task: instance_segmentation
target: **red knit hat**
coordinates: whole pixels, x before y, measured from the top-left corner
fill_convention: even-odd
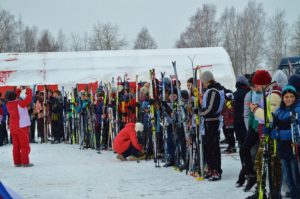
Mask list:
[[[264,70],[257,70],[252,78],[252,84],[257,85],[267,85],[271,83],[272,78],[268,71]]]

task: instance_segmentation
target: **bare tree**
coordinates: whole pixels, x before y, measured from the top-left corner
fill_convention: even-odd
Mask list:
[[[237,27],[238,15],[234,7],[230,7],[232,8],[225,8],[225,9],[221,16],[220,21],[220,29],[222,45],[226,50],[228,53],[230,57],[235,74],[239,74],[240,73],[240,69],[241,57],[239,53],[239,47],[240,49],[239,40],[239,32]]]
[[[293,26],[292,30],[291,47],[291,54],[300,56],[300,16],[299,14],[298,19],[296,22]]]
[[[70,38],[70,50],[73,51],[87,51],[89,46],[89,40],[87,32],[83,33],[85,34],[75,33],[71,33]]]
[[[190,24],[183,33],[181,33],[180,39],[176,42],[176,47],[180,48],[187,47],[208,47],[217,46],[218,44],[218,23],[215,19],[216,15],[216,6],[213,4],[204,4],[201,9],[198,9],[195,15],[190,18]]]
[[[119,31],[119,29],[117,25],[111,25],[110,23],[104,24],[97,22],[94,26],[92,35],[90,39],[90,49],[93,50],[118,50],[127,45],[127,40],[126,42],[125,38],[121,38]]]
[[[285,19],[285,11],[276,10],[275,15],[271,18],[270,19],[267,25],[268,32],[267,43],[267,48],[266,52],[267,58],[267,63],[269,67],[273,72],[277,70],[277,67],[282,57],[286,56],[287,52],[288,36],[288,24]]]
[[[42,34],[40,39],[38,41],[37,46],[37,50],[40,52],[53,52],[58,50],[58,46],[56,46],[55,42],[51,34],[48,30],[44,30]]]
[[[19,18],[17,22],[15,24],[15,31],[14,44],[15,42],[14,47],[15,51],[19,52],[23,52],[25,51],[24,36],[24,25],[22,21],[22,17],[20,15]]]
[[[56,40],[56,46],[59,48],[56,50],[61,51],[66,51],[67,49],[67,40],[65,35],[62,29],[61,28],[58,32]]]
[[[144,26],[137,36],[137,40],[136,38],[134,45],[134,49],[156,49],[157,47],[157,45],[155,41],[150,34],[147,28],[145,27]]]
[[[12,15],[7,11],[3,9],[0,8],[0,52],[4,52],[13,51],[13,45],[14,29],[15,21],[13,15]]]
[[[237,26],[239,30],[239,38],[240,48],[239,50],[241,54],[241,62],[240,64],[241,68],[240,72],[244,74],[247,73],[252,73],[258,67],[262,60],[263,52],[265,25],[265,13],[263,7],[261,3],[257,4],[254,0],[250,0],[247,5],[242,14],[238,17]]]
[[[24,51],[27,52],[32,52],[36,51],[37,39],[37,34],[38,30],[37,27],[33,27],[31,28],[27,26],[26,27],[23,34],[24,42]]]
[[[73,51],[81,51],[82,49],[82,40],[80,34],[76,33],[71,33],[70,38],[70,50]]]

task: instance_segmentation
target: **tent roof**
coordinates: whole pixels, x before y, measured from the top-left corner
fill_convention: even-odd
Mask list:
[[[138,50],[91,51],[75,52],[58,52],[36,53],[0,53],[0,85],[22,85],[45,84],[59,84],[64,85],[80,83],[93,82],[98,80],[107,81],[111,81],[112,76],[116,80],[118,75],[123,76],[126,72],[133,82],[137,73],[140,79],[146,81],[149,79],[149,69],[156,68],[157,75],[160,79],[160,72],[164,72],[168,75],[174,74],[171,62],[176,60],[179,79],[185,81],[192,76],[192,64],[191,60],[193,59],[193,65],[212,65],[211,69],[216,79],[226,86],[233,89],[235,81],[235,78],[230,59],[226,51],[221,47],[215,47],[211,48],[198,48],[164,49]]]

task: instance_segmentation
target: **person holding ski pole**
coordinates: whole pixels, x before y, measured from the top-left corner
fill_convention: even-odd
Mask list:
[[[280,161],[277,156],[274,152],[276,148],[276,143],[270,136],[270,124],[273,120],[272,114],[279,108],[281,101],[281,89],[276,82],[272,82],[272,78],[268,71],[264,70],[257,70],[252,78],[252,82],[255,87],[256,92],[264,94],[262,98],[258,104],[249,103],[249,106],[254,115],[259,121],[258,131],[260,139],[259,147],[257,153],[255,162],[256,168],[257,184],[257,188],[254,194],[247,199],[256,199],[260,196],[260,198],[266,198],[267,195],[266,190],[266,180],[267,182],[266,174],[268,174],[269,188],[271,198],[275,198],[279,197],[280,193],[281,173],[281,166]],[[268,168],[268,172],[266,171]]]
[[[204,147],[204,151],[206,159],[207,165],[207,169],[204,174],[204,178],[211,180],[209,181],[214,181],[221,180],[222,169],[221,168],[221,157],[219,141],[220,135],[220,128],[219,130],[220,122],[221,112],[223,108],[225,100],[224,91],[224,87],[219,83],[215,81],[213,74],[209,71],[206,71],[201,74],[200,79],[203,84],[203,86],[206,90],[203,96],[202,103],[202,108],[199,114],[204,118],[205,138],[204,143],[205,143]]]
[[[282,101],[279,109],[275,112],[272,126],[272,135],[277,141],[278,150],[278,154],[282,164],[282,170],[286,173],[287,177],[287,185],[290,191],[291,195],[291,199],[300,199],[300,185],[299,162],[299,158],[297,158],[297,146],[296,137],[300,138],[299,125],[300,121],[298,116],[300,113],[300,102],[295,89],[292,85],[288,85],[283,88],[282,95]],[[293,123],[296,123],[295,128],[293,128]]]

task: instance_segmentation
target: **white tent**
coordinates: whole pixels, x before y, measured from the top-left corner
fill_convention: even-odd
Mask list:
[[[0,85],[24,85],[45,84],[74,85],[77,83],[84,83],[97,81],[111,81],[112,77],[116,80],[118,76],[123,76],[127,72],[129,77],[133,82],[137,73],[140,80],[147,81],[149,78],[149,69],[155,68],[157,78],[160,79],[160,72],[165,72],[168,76],[174,74],[173,68],[171,62],[176,60],[179,79],[185,84],[186,80],[192,76],[192,63],[194,66],[201,65],[213,65],[207,69],[212,71],[216,80],[228,88],[234,89],[235,81],[235,76],[230,59],[226,51],[221,47],[215,47],[211,48],[197,48],[175,49],[128,50],[102,51],[66,52],[28,53],[0,53]]]

